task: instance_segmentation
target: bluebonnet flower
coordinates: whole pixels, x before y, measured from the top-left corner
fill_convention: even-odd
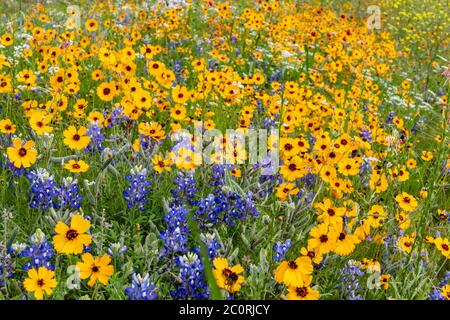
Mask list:
[[[236,220],[242,220],[250,216],[257,217],[259,213],[254,204],[253,199],[253,195],[250,191],[247,197],[242,197],[234,192],[223,192],[215,196],[211,194],[199,201],[195,217],[200,223],[201,228],[205,227],[207,222],[215,224],[222,221],[231,226],[235,225]]]
[[[81,206],[81,201],[84,199],[79,194],[78,180],[71,177],[68,177],[63,179],[62,183],[59,190],[59,197],[58,195],[59,201],[58,208],[64,208],[69,207],[73,209],[79,209]]]
[[[38,168],[37,170],[28,172],[27,177],[30,182],[31,195],[30,206],[32,208],[37,208],[44,210],[50,208],[60,209],[69,208],[78,209],[80,208],[83,197],[79,195],[79,189],[77,185],[78,181],[70,177],[63,179],[61,186],[60,186],[54,181],[54,177],[49,172],[42,168]]]
[[[370,162],[371,158],[363,158],[363,162],[361,164],[360,168],[359,173],[361,176],[365,176],[370,173],[372,172],[372,166]]]
[[[310,135],[309,142],[312,147],[315,143],[317,139],[317,138],[310,133]]]
[[[108,123],[108,127],[111,127],[119,124],[123,121],[129,120],[128,119],[123,113],[123,107],[115,107],[112,111],[110,115],[110,122]]]
[[[104,142],[105,138],[106,137],[101,133],[102,127],[95,123],[88,126],[86,134],[90,137],[90,142],[88,146],[87,145],[86,150],[93,153],[98,151],[101,152],[104,148],[101,143]]]
[[[305,175],[306,176],[301,179],[304,180],[306,188],[307,187],[316,185],[317,175],[309,173]]]
[[[217,251],[221,249],[221,245],[216,241],[214,233],[209,233],[205,234],[201,233],[200,238],[206,245],[207,253],[211,260],[218,256],[218,255]]]
[[[3,273],[4,269],[3,271],[3,267],[0,263],[0,287],[3,287],[4,285],[4,277]]]
[[[225,170],[226,166],[222,165],[214,165],[211,167],[212,171],[212,179],[210,182],[210,186],[211,186],[215,188],[213,192],[218,193],[225,184]]]
[[[257,195],[259,198],[263,198],[273,193],[274,189],[277,184],[281,183],[281,175],[278,173],[274,175],[262,175],[259,177],[259,181],[255,186],[257,191]]]
[[[273,177],[274,180],[278,177],[275,177],[278,170],[277,166],[278,164],[278,157],[277,155],[273,155],[273,151],[269,151],[266,155],[264,159],[260,160],[257,164],[253,166],[253,169],[261,169],[261,177],[266,177],[266,176]],[[262,182],[261,180],[262,178],[260,180],[260,182]]]
[[[53,208],[59,206],[54,201],[59,195],[59,190],[57,184],[54,180],[54,177],[49,172],[42,168],[38,168],[36,171],[30,171],[27,175],[28,180],[29,178],[32,195],[30,205],[31,208],[38,208],[44,210],[48,208],[53,207]]]
[[[444,275],[444,279],[439,283],[438,287],[434,288],[429,297],[430,300],[445,300],[445,297],[442,296],[442,289],[446,284],[450,283],[450,271],[447,271]]]
[[[277,69],[277,70],[270,74],[269,76],[269,80],[272,82],[279,82],[281,78],[282,73],[281,69]]]
[[[196,253],[189,252],[187,255],[180,256],[175,259],[176,266],[181,270],[176,280],[177,284],[177,289],[169,292],[173,298],[182,300],[191,299],[197,300],[202,299],[207,299],[209,296],[208,288],[204,280],[204,268],[201,260]]]
[[[25,258],[30,258],[29,262],[21,267],[25,270],[28,270],[32,268],[46,267],[47,269],[54,270],[54,266],[51,262],[51,260],[54,256],[55,253],[52,244],[48,242],[46,237],[44,233],[38,228],[37,230],[30,238],[30,245],[23,250],[21,250],[20,255]]]
[[[309,190],[305,195],[305,202],[308,204],[312,203],[312,202],[314,199],[316,195],[315,194],[313,191],[314,190]]]
[[[292,245],[292,243],[290,239],[286,239],[285,243],[278,241],[276,245],[274,246],[273,247],[274,254],[273,259],[276,262],[278,262],[284,259],[285,255],[288,250]]]
[[[364,129],[360,131],[360,136],[364,139],[366,139],[363,141],[368,141],[368,142],[372,141],[372,134],[370,130],[369,130]]]
[[[345,297],[344,298],[348,300],[364,300],[358,291],[360,291],[361,287],[359,283],[359,278],[365,273],[361,270],[361,266],[359,264],[355,264],[353,260],[349,260],[346,266],[340,270],[344,277],[340,280],[342,284]]]
[[[265,118],[263,121],[262,129],[266,129],[273,128],[275,126],[276,122],[276,118]]]
[[[385,121],[387,125],[388,124],[392,124],[393,119],[395,114],[393,113],[395,112],[390,111],[392,112],[389,112],[387,117]]]
[[[212,71],[217,69],[218,65],[217,61],[216,61],[213,59],[209,59],[207,62],[207,66],[208,70]]]
[[[180,60],[175,60],[174,63],[173,70],[176,76],[176,79],[177,83],[181,83],[182,79],[183,79],[182,66],[182,61]]]
[[[139,138],[140,147],[145,154],[145,157],[149,157],[154,154],[158,151],[159,147],[162,143],[162,141],[157,141],[148,136],[142,135],[140,135]]]
[[[171,203],[171,205],[178,206],[185,204],[193,205],[197,203],[194,199],[198,188],[195,186],[196,182],[192,174],[185,174],[179,173],[174,180],[174,184],[176,185],[176,188],[171,190],[170,191],[174,199]]]
[[[4,286],[5,284],[5,280],[13,277],[14,273],[14,264],[11,255],[6,251],[1,243],[0,244],[0,288]]]
[[[185,253],[189,250],[186,245],[188,241],[188,235],[190,231],[187,227],[187,210],[183,205],[178,207],[171,207],[166,215],[163,219],[167,226],[166,230],[160,233],[160,237],[164,243],[164,248],[160,255],[160,256],[164,256],[169,253]]]
[[[204,51],[202,46],[198,44],[196,47],[196,51],[198,55],[198,56],[202,56],[204,52]]]
[[[140,166],[136,166],[130,171],[130,175],[126,176],[126,180],[130,182],[128,189],[123,191],[123,197],[127,202],[127,206],[129,209],[133,208],[137,208],[143,212],[145,203],[148,202],[147,195],[150,191],[150,187],[152,183],[147,178],[147,169]]]
[[[143,278],[140,274],[133,274],[131,287],[125,288],[125,293],[129,300],[153,300],[157,298],[156,289],[154,285],[150,283],[148,272]]]
[[[27,244],[23,243],[14,242],[8,249],[8,252],[14,255],[21,255],[23,251],[27,249]]]
[[[128,248],[122,242],[119,242],[115,243],[111,243],[107,250],[107,253],[112,256],[123,256],[124,253],[128,251]]]

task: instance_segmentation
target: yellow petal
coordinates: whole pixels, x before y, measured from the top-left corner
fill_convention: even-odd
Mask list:
[[[16,138],[13,142],[13,145],[15,149],[19,149],[22,148],[22,140],[20,138]]]
[[[76,230],[79,234],[87,232],[91,225],[90,221],[86,219],[80,215],[75,215],[72,217],[71,224],[71,228]]]
[[[106,254],[105,254],[100,258],[99,263],[100,265],[105,266],[109,264],[110,264],[111,260],[110,256]]]
[[[59,234],[66,236],[65,235],[69,229],[69,228],[64,222],[60,221],[56,224],[54,231]]]
[[[216,257],[218,258],[215,258],[213,263],[215,268],[218,270],[222,270],[228,267],[228,261],[224,258]]]
[[[35,145],[34,141],[30,140],[28,140],[24,145],[23,147],[28,150],[29,149],[33,148]]]
[[[89,264],[93,264],[94,262],[94,258],[91,253],[86,253],[82,255],[82,259],[84,263]]]
[[[244,271],[243,267],[239,264],[234,266],[230,269],[237,274],[239,274],[243,272]]]

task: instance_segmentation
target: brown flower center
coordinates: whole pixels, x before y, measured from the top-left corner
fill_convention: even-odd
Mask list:
[[[78,233],[77,231],[73,229],[69,229],[66,233],[66,238],[69,240],[73,240],[77,238],[78,237]]]
[[[27,150],[24,148],[20,148],[18,153],[20,157],[25,157],[27,154]]]
[[[234,272],[228,268],[225,268],[222,273],[225,278],[225,281],[226,285],[232,285],[237,282],[238,278],[238,275]]]
[[[308,293],[308,291],[307,287],[297,287],[296,292],[297,296],[302,297],[306,297]]]
[[[81,168],[79,164],[76,163],[72,165],[72,168],[78,170],[76,169],[80,169]]]

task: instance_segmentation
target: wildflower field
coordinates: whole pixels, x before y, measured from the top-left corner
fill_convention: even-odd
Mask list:
[[[18,1],[2,0],[0,8],[0,300],[38,299],[125,299],[135,300],[236,299],[269,300],[450,299],[449,183],[450,163],[448,125],[450,15],[447,0],[333,1],[261,0],[142,1],[136,0]]]

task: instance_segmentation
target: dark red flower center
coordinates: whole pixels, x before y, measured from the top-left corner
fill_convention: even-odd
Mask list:
[[[73,229],[69,229],[66,233],[66,238],[69,240],[73,240],[78,237],[78,233],[77,231]]]
[[[24,148],[20,148],[18,153],[20,157],[23,157],[27,155],[27,150]]]
[[[234,272],[228,268],[225,268],[222,273],[225,279],[225,283],[228,285],[232,285],[237,282],[238,278],[238,275]]]
[[[307,287],[297,287],[296,292],[297,296],[302,297],[306,297],[308,293],[308,291]]]

